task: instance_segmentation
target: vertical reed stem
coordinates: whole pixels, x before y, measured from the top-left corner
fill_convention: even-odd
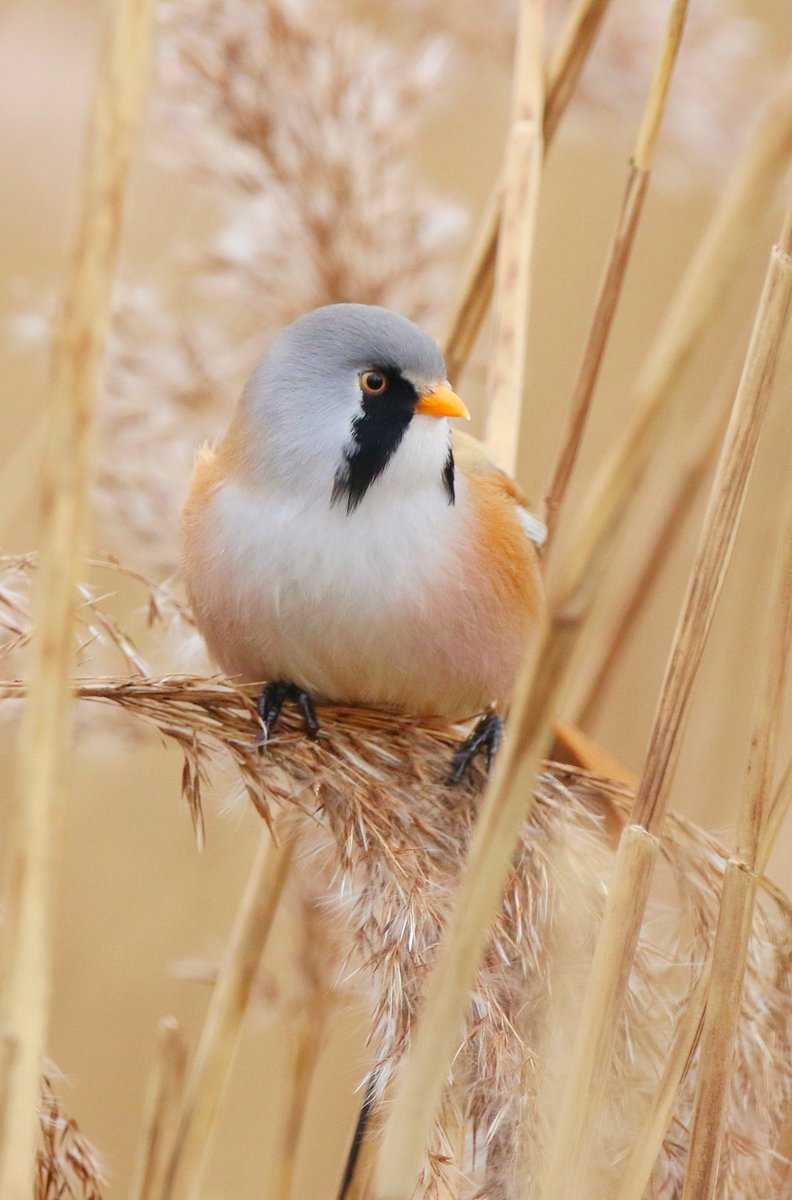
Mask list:
[[[503,195],[503,179],[499,178],[492,190],[486,205],[459,297],[452,313],[444,341],[444,351],[449,377],[454,381],[461,372],[472,349],[492,296],[495,278],[495,268]],[[543,145],[546,153],[562,117],[571,99],[582,69],[595,40],[610,0],[577,0],[565,24],[547,71],[548,80],[543,117]]]
[[[26,1200],[31,1194],[39,1096],[39,1076],[48,1023],[52,903],[71,754],[72,724],[71,671],[76,588],[90,472],[93,420],[121,232],[123,206],[136,130],[139,122],[149,59],[152,0],[119,0],[106,27],[84,164],[76,243],[69,264],[51,362],[48,444],[41,496],[41,556],[36,585],[31,687],[20,730],[15,789],[6,854],[7,922],[4,936],[2,1030],[17,1045],[8,1081],[6,1122],[0,1153],[0,1194],[6,1200]]]
[[[544,0],[523,0],[515,56],[515,78],[512,118],[505,157],[502,212],[498,242],[494,311],[494,330],[488,382],[488,406],[485,442],[495,461],[511,474],[515,472],[525,378],[526,334],[530,304],[530,289],[543,154],[542,131],[543,95],[542,50],[544,19]]]
[[[545,520],[548,530],[548,546],[552,539],[578,454],[605,351],[612,326],[650,178],[657,138],[687,14],[687,0],[674,0],[671,6],[664,40],[652,80],[634,150],[622,205],[595,304],[595,310],[573,393],[571,410],[545,496]]]
[[[661,1077],[654,1092],[651,1105],[626,1164],[615,1200],[642,1200],[661,1150],[674,1113],[682,1086],[688,1074],[700,1036],[706,1007],[710,973],[709,962],[702,971],[690,995],[667,1055]]]
[[[657,709],[644,772],[633,811],[633,823],[654,835],[661,827],[689,699],[730,558],[758,441],[769,399],[792,296],[792,268],[789,221],[784,222],[781,245],[773,247],[744,368],[737,394]],[[586,1171],[589,1134],[600,1110],[603,1083],[610,1066],[613,1032],[622,1016],[626,986],[649,890],[636,884],[633,902],[609,921],[623,892],[619,859],[580,1017],[580,1032],[573,1052],[561,1113],[549,1156],[550,1200],[571,1200],[579,1194]]]
[[[735,278],[760,212],[767,206],[792,154],[792,73],[790,69],[750,145],[733,174],[667,312],[658,335],[640,373],[630,407],[633,415],[625,432],[602,467],[582,505],[569,550],[564,555],[559,591],[563,594],[572,587],[565,580],[574,580],[578,596],[593,596],[610,560],[610,553],[660,435],[682,374]],[[582,620],[589,606],[580,604],[578,618]]]
[[[262,838],[235,920],[222,966],[215,985],[200,1040],[185,1089],[174,1141],[167,1168],[164,1194],[168,1200],[194,1200],[198,1196],[225,1087],[233,1062],[253,980],[269,935],[287,876],[294,848],[294,839],[291,835],[277,848],[266,833]]]
[[[792,490],[779,541],[768,632],[763,658],[763,674],[755,708],[747,780],[738,818],[735,859],[727,865],[713,956],[712,976],[703,1033],[683,1200],[712,1200],[716,1187],[747,951],[753,919],[760,856],[770,848],[763,840],[778,745],[792,635]]]
[[[181,1027],[175,1018],[169,1017],[162,1020],[159,1025],[143,1120],[143,1134],[133,1184],[130,1192],[131,1200],[167,1200],[163,1192],[165,1166],[174,1134],[186,1067],[187,1055],[186,1043]]]
[[[649,596],[668,559],[691,508],[716,460],[723,437],[726,415],[721,388],[714,393],[674,466],[675,477],[671,482],[664,478],[663,492],[651,514],[647,513],[647,528],[645,542],[637,546],[628,568],[629,574],[615,603],[610,595],[597,604],[597,615],[593,617],[588,633],[586,651],[576,670],[567,709],[570,720],[586,729],[591,729],[615,666],[619,662]],[[732,383],[729,390],[732,395],[736,386]]]
[[[409,1049],[397,1074],[394,1098],[377,1164],[373,1200],[407,1200],[412,1194],[454,1056],[460,1043],[464,1018],[491,925],[497,913],[520,831],[532,804],[536,774],[552,740],[552,721],[569,664],[557,639],[544,639],[534,662],[526,663],[518,683],[509,723],[509,736],[499,755],[483,801],[448,923],[427,985],[426,994]]]

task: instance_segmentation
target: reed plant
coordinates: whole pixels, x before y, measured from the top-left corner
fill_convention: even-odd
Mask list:
[[[206,784],[229,769],[261,821],[260,844],[220,962],[210,968],[211,998],[195,1044],[172,1017],[159,1024],[131,1191],[134,1200],[199,1200],[245,1015],[254,1003],[274,921],[290,894],[301,896],[304,998],[293,1077],[280,1083],[285,1118],[270,1200],[293,1200],[325,1031],[352,988],[370,1014],[359,1121],[325,1194],[343,1200],[640,1200],[784,1197],[792,1170],[792,903],[764,874],[792,797],[792,767],[777,764],[792,628],[792,488],[787,491],[774,568],[760,584],[771,597],[757,699],[742,734],[751,754],[731,843],[682,818],[668,804],[692,695],[734,548],[792,304],[792,206],[773,246],[738,384],[732,370],[692,419],[689,446],[675,456],[668,437],[684,376],[748,256],[754,215],[771,206],[792,156],[792,75],[782,75],[692,257],[636,379],[629,420],[576,509],[567,500],[587,424],[597,420],[596,387],[628,269],[686,30],[687,0],[669,0],[619,211],[555,464],[548,467],[545,512],[553,539],[544,560],[550,613],[537,650],[523,667],[496,767],[448,790],[445,765],[464,728],[414,716],[331,705],[319,708],[323,737],[308,742],[291,714],[262,750],[254,693],[208,668],[172,670],[196,639],[189,612],[162,577],[176,569],[174,461],[187,468],[190,445],[220,424],[258,321],[271,329],[314,304],[345,299],[391,304],[427,321],[459,221],[447,202],[411,186],[405,155],[418,109],[442,70],[443,47],[430,39],[412,61],[328,4],[196,0],[164,6],[160,18],[162,89],[157,101],[180,162],[222,199],[224,224],[214,246],[191,264],[213,304],[235,292],[236,310],[211,319],[178,313],[157,290],[113,286],[132,140],[139,121],[151,39],[149,0],[120,0],[109,23],[89,141],[77,242],[53,354],[51,424],[40,499],[40,550],[0,559],[1,702],[22,705],[18,774],[3,817],[7,824],[0,1029],[0,1192],[4,1200],[98,1200],[105,1189],[100,1161],[56,1096],[46,1061],[53,891],[73,740],[72,705],[157,734],[183,756],[182,790],[200,845],[205,835]],[[454,375],[474,366],[477,345],[488,344],[486,443],[509,470],[537,399],[531,377],[537,222],[546,154],[597,50],[608,0],[576,0],[547,53],[554,6],[522,0],[515,46],[511,116],[504,157],[446,325],[445,350]],[[718,458],[640,777],[585,735],[627,634],[647,604],[679,523]],[[625,518],[654,458],[664,463],[667,486],[623,596],[607,590]],[[89,493],[106,525],[126,509],[132,566],[83,546]],[[139,630],[115,617],[99,575],[120,581],[144,600]],[[291,270],[298,279],[291,291],[266,290],[267,276]],[[380,191],[361,186],[361,163],[379,175]],[[405,243],[416,250],[410,272],[401,270]]]

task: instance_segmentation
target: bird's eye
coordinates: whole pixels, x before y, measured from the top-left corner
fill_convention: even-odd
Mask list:
[[[361,387],[364,393],[370,395],[378,395],[383,393],[387,387],[387,379],[382,373],[375,371],[366,371],[360,375],[360,381]]]

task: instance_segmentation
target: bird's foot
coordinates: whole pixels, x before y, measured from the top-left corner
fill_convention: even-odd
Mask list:
[[[464,779],[476,755],[481,751],[485,753],[487,771],[489,772],[494,757],[502,739],[504,726],[501,717],[493,710],[481,717],[473,731],[453,753],[451,768],[447,781],[450,785],[458,784]]]
[[[257,699],[257,710],[263,725],[259,740],[264,745],[274,730],[284,704],[288,700],[294,702],[302,716],[306,733],[311,740],[316,740],[320,728],[313,702],[308,692],[293,683],[285,681],[274,681],[267,684]]]

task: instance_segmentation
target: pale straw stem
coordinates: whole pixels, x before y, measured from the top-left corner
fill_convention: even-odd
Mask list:
[[[169,1200],[195,1200],[200,1195],[203,1176],[226,1083],[232,1067],[252,986],[285,884],[294,848],[293,836],[289,836],[277,847],[266,832],[262,837],[231,933],[224,958],[212,995],[198,1046],[185,1088],[174,1140],[166,1172],[164,1195]]]
[[[674,0],[670,11],[662,47],[652,80],[632,158],[623,200],[595,303],[594,313],[573,393],[572,405],[545,497],[545,521],[547,525],[549,549],[577,458],[629,261],[649,181],[657,137],[682,36],[687,10],[687,0]]]
[[[681,1090],[690,1069],[701,1034],[708,995],[710,967],[708,960],[690,993],[667,1055],[659,1082],[653,1092],[651,1104],[627,1162],[614,1200],[643,1200],[658,1157],[661,1151],[677,1106]]]
[[[644,772],[632,815],[633,824],[654,835],[660,830],[688,703],[730,558],[760,432],[766,411],[792,296],[792,266],[787,247],[773,247],[741,379],[728,428],[657,709]],[[589,1138],[597,1120],[612,1053],[614,1032],[620,1022],[629,975],[648,896],[648,878],[633,884],[631,901],[620,877],[630,865],[619,856],[580,1017],[580,1023],[549,1157],[549,1200],[571,1200],[579,1194],[587,1168]]]
[[[505,156],[502,214],[499,231],[494,303],[494,328],[487,388],[488,401],[485,443],[494,460],[507,472],[515,474],[526,369],[526,341],[543,152],[542,137],[543,86],[542,55],[544,0],[524,0],[521,6],[516,52],[512,122],[508,137]]]
[[[463,369],[475,342],[492,297],[495,279],[495,268],[503,193],[503,178],[500,174],[486,204],[457,301],[454,307],[443,343],[449,377],[454,381]],[[582,69],[593,45],[610,0],[577,0],[568,17],[547,70],[548,83],[543,112],[543,146],[546,153],[561,119],[571,99]]]
[[[164,1193],[164,1170],[176,1128],[176,1120],[181,1100],[187,1057],[187,1046],[181,1026],[175,1018],[167,1017],[161,1021],[158,1028],[153,1061],[144,1109],[142,1138],[130,1194],[131,1200],[166,1200]]]
[[[664,478],[662,492],[646,515],[645,540],[634,548],[616,597],[603,595],[597,600],[587,635],[585,652],[577,666],[567,702],[566,712],[569,720],[589,730],[599,711],[607,688],[649,597],[679,538],[680,531],[716,460],[724,431],[726,416],[721,389],[716,389],[682,449],[679,458],[673,465],[673,479]],[[735,386],[732,382],[729,393],[734,394]]]
[[[710,988],[703,1033],[683,1200],[711,1200],[716,1188],[747,952],[753,920],[757,877],[761,856],[769,850],[768,842],[763,842],[779,740],[792,635],[792,489],[778,543],[767,634],[762,657],[763,670],[754,712],[747,779],[738,814],[735,860],[728,864],[721,901]]]
[[[526,663],[518,683],[509,724],[509,736],[498,757],[491,782],[487,788],[444,936],[427,983],[426,995],[409,1048],[397,1074],[394,1098],[377,1163],[372,1200],[408,1200],[412,1196],[451,1066],[462,1039],[463,1022],[492,922],[497,914],[521,828],[531,807],[536,774],[552,740],[551,725],[568,664],[559,656],[560,641],[543,639],[535,661]]]
[[[10,825],[6,840],[6,923],[3,952],[2,1030],[17,1045],[8,1083],[6,1121],[0,1153],[0,1194],[4,1200],[27,1200],[31,1194],[42,1056],[47,1032],[50,991],[53,892],[57,878],[58,852],[70,765],[73,718],[71,687],[73,626],[92,449],[93,420],[121,232],[123,203],[148,70],[152,0],[117,0],[105,32],[83,170],[76,243],[69,263],[51,361],[47,454],[41,493],[41,550],[35,590],[30,693],[22,718]]]
[[[729,182],[675,294],[640,374],[629,406],[633,417],[604,463],[582,503],[569,546],[560,565],[559,593],[574,591],[592,596],[608,568],[611,551],[673,406],[683,372],[705,332],[709,329],[737,275],[737,270],[749,246],[759,215],[767,206],[792,155],[792,74],[790,70]]]

